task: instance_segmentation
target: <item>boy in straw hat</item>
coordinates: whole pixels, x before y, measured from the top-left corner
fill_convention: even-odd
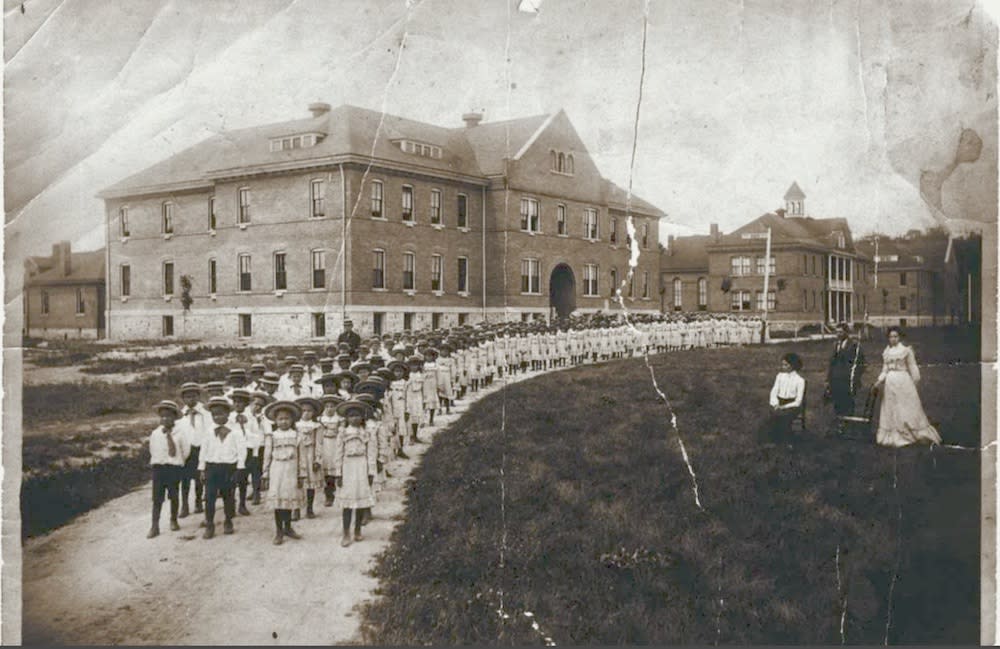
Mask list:
[[[248,450],[246,463],[253,490],[252,505],[261,505],[261,484],[263,455],[266,436],[272,433],[270,420],[265,417],[263,413],[264,408],[273,400],[265,391],[256,391],[250,394],[253,400],[251,406],[247,439]]]
[[[266,436],[263,469],[262,488],[267,491],[267,505],[273,508],[276,528],[275,545],[281,545],[285,537],[297,540],[302,537],[292,528],[292,511],[301,506],[303,486],[307,477],[302,455],[302,437],[295,428],[295,423],[301,415],[300,407],[292,401],[276,401],[265,408],[265,416],[274,423],[272,434]]]
[[[159,521],[165,492],[170,502],[170,526],[173,531],[179,530],[178,517],[179,504],[178,499],[178,487],[184,465],[189,453],[188,442],[184,434],[177,434],[174,424],[180,415],[180,407],[174,401],[161,401],[155,409],[160,419],[160,424],[151,434],[149,440],[150,462],[152,473],[153,492],[152,525],[146,538],[153,538],[159,535]]]
[[[238,387],[229,394],[233,406],[227,424],[232,430],[240,435],[242,445],[245,450],[244,469],[237,471],[236,479],[238,487],[239,497],[238,514],[244,516],[251,515],[246,506],[248,483],[248,468],[253,466],[253,453],[256,448],[256,440],[252,428],[251,394],[246,390]]]
[[[199,471],[205,484],[205,539],[211,539],[215,536],[214,519],[217,496],[222,495],[225,515],[224,534],[230,534],[234,532],[232,520],[236,513],[234,490],[237,471],[245,469],[245,452],[241,435],[233,431],[228,425],[229,416],[232,406],[228,400],[220,396],[210,398],[206,406],[212,414],[214,427],[203,444],[202,452],[199,461]]]
[[[370,413],[370,406],[360,401],[352,399],[341,403],[337,408],[337,413],[346,420],[336,443],[333,465],[333,472],[336,479],[336,503],[342,509],[343,529],[342,547],[351,544],[350,530],[352,514],[355,522],[354,541],[362,540],[361,530],[366,511],[375,505],[372,487],[377,469],[377,441],[365,422]]]
[[[201,389],[200,384],[188,382],[181,386],[181,398],[184,406],[176,423],[178,433],[184,435],[189,446],[190,451],[181,474],[181,509],[179,517],[184,518],[190,515],[188,500],[191,482],[194,481],[195,501],[195,513],[203,513],[203,484],[198,468],[201,447],[212,426],[211,415],[200,401]]]

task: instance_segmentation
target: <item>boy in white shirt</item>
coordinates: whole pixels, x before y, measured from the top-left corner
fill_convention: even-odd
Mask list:
[[[179,530],[178,517],[178,488],[185,462],[189,453],[189,447],[185,435],[177,433],[174,424],[180,415],[180,407],[174,401],[162,401],[155,407],[160,419],[160,424],[151,434],[149,440],[150,462],[152,473],[153,492],[152,525],[146,538],[154,538],[159,535],[159,521],[165,493],[170,500],[170,526],[173,531]]]

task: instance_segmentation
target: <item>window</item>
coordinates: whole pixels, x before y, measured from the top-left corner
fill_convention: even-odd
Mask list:
[[[522,259],[521,264],[521,293],[528,294],[540,294],[540,281],[539,260],[535,259]]]
[[[317,338],[326,336],[326,322],[325,313],[321,312],[312,314],[312,336]]]
[[[120,266],[120,295],[124,297],[130,296],[130,267],[127,263]]]
[[[731,258],[731,276],[746,276],[751,274],[751,270],[752,258],[743,256],[745,257],[735,257]]]
[[[432,190],[430,196],[430,222],[433,224],[441,224],[441,194],[440,190]]]
[[[404,330],[409,331],[413,330],[413,313],[404,313],[403,326]]]
[[[678,311],[682,310],[682,280],[679,278],[674,278],[672,283],[673,295],[673,302],[674,310]]]
[[[402,186],[402,221],[414,221],[413,210],[413,188],[410,186]]]
[[[698,306],[699,310],[707,310],[707,278],[699,278],[697,283],[698,299]]]
[[[318,143],[323,137],[316,134],[305,134],[303,135],[287,136],[270,140],[270,151],[272,152],[311,147]]]
[[[802,310],[807,312],[808,308],[808,291],[804,289],[802,292]]]
[[[463,194],[459,194],[457,197],[457,227],[462,228],[468,228],[468,216],[467,212],[468,204],[468,200],[467,196]]]
[[[172,234],[174,230],[173,228],[174,220],[174,203],[170,202],[164,202],[161,207],[161,225],[163,234]]]
[[[774,310],[776,305],[776,292],[770,289],[767,294],[767,310],[770,311]],[[756,308],[760,311],[764,310],[764,293],[759,290],[756,294]]]
[[[816,291],[812,291],[812,309],[814,312],[817,308],[817,296]]]
[[[584,267],[584,296],[598,296],[598,266],[595,264],[586,264]]]
[[[217,268],[215,259],[209,259],[209,271],[208,282],[209,294],[214,295],[217,291]]]
[[[238,285],[240,291],[250,291],[252,286],[251,277],[251,256],[248,254],[240,254],[238,257],[238,266],[239,280]],[[277,258],[276,260],[276,272],[277,270]],[[276,274],[276,281],[277,279],[277,271]],[[284,265],[282,260],[282,267]]]
[[[459,313],[458,316],[458,322],[459,326],[465,325],[467,321],[468,315],[467,313]]]
[[[431,257],[431,289],[434,291],[442,291],[442,262],[443,264],[442,256],[436,254]]]
[[[377,218],[383,218],[383,183],[380,181],[373,181],[371,187],[371,216]]]
[[[403,152],[419,155],[426,157],[441,158],[443,154],[442,148],[437,146],[415,142],[407,140],[401,140],[398,144]]]
[[[569,174],[574,174],[574,160],[571,154],[566,157],[566,165],[564,171]]]
[[[817,275],[817,259],[815,255],[813,255],[812,258],[812,275]]]
[[[174,266],[173,262],[164,262],[162,269],[163,293],[164,296],[170,296],[174,294]]]
[[[899,296],[899,310],[902,311],[906,311],[907,309],[907,297],[905,296]]]
[[[899,277],[899,285],[902,286],[906,286],[907,284],[907,273],[905,272],[900,272]]]
[[[611,217],[609,227],[609,241],[614,245],[617,241],[617,217]]]
[[[246,224],[250,223],[251,217],[250,189],[245,187],[238,190],[238,207],[237,224]]]
[[[313,218],[322,218],[325,214],[325,182],[322,180],[312,180],[310,184],[310,195],[311,207],[310,216]]]
[[[441,325],[441,313],[432,313],[432,319],[431,326],[432,330],[440,329]]]
[[[597,216],[597,211],[593,209],[586,209],[584,212],[584,230],[585,238],[592,240],[597,240],[599,237],[598,221]]]
[[[377,289],[385,289],[385,252],[379,249],[373,251],[373,273],[372,288]]]
[[[128,207],[121,207],[119,210],[120,232],[121,237],[129,237],[130,235],[128,215]]]
[[[846,248],[846,239],[844,233],[838,230],[833,233],[836,238],[837,242],[837,247],[841,249]]]
[[[610,293],[611,297],[615,297],[619,288],[618,278],[617,277],[617,269],[613,267],[610,271]]]
[[[169,337],[174,335],[174,320],[173,316],[167,315],[162,316],[161,324],[162,330],[162,335],[165,337]]]
[[[457,262],[457,289],[459,293],[468,293],[468,257],[458,257]]]
[[[49,299],[49,295],[48,291],[41,291],[41,315],[48,315],[50,311]]]
[[[410,252],[403,253],[403,290],[415,290],[415,254]]]
[[[557,206],[557,234],[562,235],[566,235],[566,206],[561,204]]]
[[[239,336],[245,338],[252,337],[252,316],[249,314],[239,314]]]
[[[643,271],[642,288],[642,299],[649,299],[649,275],[648,271]]]
[[[326,256],[324,250],[315,250],[311,252],[312,270],[312,289],[321,289],[326,287],[326,271],[325,260]]]
[[[274,290],[287,290],[286,253],[279,252],[274,254]],[[241,290],[250,290],[249,267],[249,255],[245,256],[241,255],[240,259],[241,265]],[[246,258],[247,268],[246,272],[247,278],[247,286],[243,288],[243,276],[244,272],[242,265],[244,257]]]
[[[217,225],[216,210],[216,200],[214,196],[208,199],[208,206],[207,210],[208,220],[208,230],[215,230]]]
[[[760,257],[756,258],[756,273],[759,275],[764,275],[766,270],[771,275],[775,274],[775,259],[772,255],[769,260],[769,268],[765,269],[765,257]]]
[[[557,154],[554,150],[550,150],[550,168],[554,171],[558,170],[558,163],[557,165],[558,158]]]
[[[628,276],[629,285],[628,286],[628,297],[633,299],[635,291],[634,292],[635,284],[635,271],[633,270]]]
[[[85,313],[85,302],[84,298],[83,289],[77,286],[76,291],[76,314],[81,315]]]
[[[647,250],[648,246],[648,237],[649,225],[645,223],[642,226],[642,247]]]
[[[538,201],[531,198],[521,198],[520,205],[521,231],[539,232],[539,216]]]
[[[740,290],[736,291],[731,291],[731,309],[734,311],[747,311],[751,310],[751,293],[747,290]]]
[[[557,170],[560,172],[564,172],[565,168],[565,154],[560,152],[558,155]]]
[[[383,334],[384,328],[384,313],[377,312],[373,314],[373,331],[374,335],[379,336]]]

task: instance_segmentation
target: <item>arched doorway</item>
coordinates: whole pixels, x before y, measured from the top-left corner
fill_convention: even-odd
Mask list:
[[[572,270],[565,262],[555,266],[551,273],[549,285],[550,289],[550,309],[555,310],[555,316],[559,318],[567,318],[576,308],[575,278]]]

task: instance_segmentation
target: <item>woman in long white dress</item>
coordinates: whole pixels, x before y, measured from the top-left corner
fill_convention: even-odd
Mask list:
[[[884,387],[876,440],[879,445],[899,447],[921,442],[941,444],[940,434],[930,423],[925,414],[916,388],[920,375],[913,350],[900,342],[901,332],[898,327],[890,327],[888,331],[889,344],[883,352],[883,368],[874,387]]]

